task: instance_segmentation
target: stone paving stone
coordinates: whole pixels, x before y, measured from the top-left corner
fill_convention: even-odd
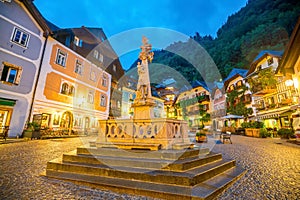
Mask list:
[[[70,139],[36,140],[0,145],[0,199],[16,199],[20,200],[25,199],[48,199],[82,199],[86,200],[111,199],[118,200],[131,199],[135,200],[140,199],[148,200],[153,198],[114,193],[109,191],[100,190],[78,185],[68,182],[48,178],[39,175],[45,171],[47,162],[53,159],[61,157],[63,153],[74,150],[84,142],[89,141],[91,138],[68,138]],[[284,140],[268,138],[265,139],[231,135],[233,144],[227,144],[218,143],[212,146],[212,151],[218,153],[222,153],[224,159],[235,159],[238,165],[248,170],[245,175],[216,198],[221,200],[226,199],[256,199],[300,199],[300,146],[287,143]],[[211,145],[216,142],[212,140],[208,142]]]

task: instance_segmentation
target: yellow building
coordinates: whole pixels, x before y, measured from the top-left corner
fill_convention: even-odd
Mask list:
[[[204,82],[197,81],[193,84],[193,88],[184,92],[180,93],[177,99],[176,104],[178,108],[177,114],[179,119],[183,119],[188,121],[190,127],[198,127],[202,125],[202,124],[207,125],[207,126],[211,124],[210,116],[211,110],[210,93],[208,88]]]
[[[292,95],[292,101],[294,101],[294,107],[295,111],[292,115],[293,128],[296,129],[300,129],[300,111],[299,107],[300,101],[299,102],[300,80],[300,17],[297,22],[290,38],[290,40],[286,48],[279,66],[276,72],[278,74],[276,75],[281,75],[285,77],[285,83],[287,87],[294,88],[294,92]]]
[[[290,128],[291,126],[291,116],[292,112],[294,112],[297,99],[298,94],[293,85],[286,85],[286,77],[279,74],[278,73],[276,77],[274,74],[279,65],[279,61],[282,55],[282,52],[274,51],[262,51],[258,56],[254,62],[252,63],[247,76],[247,81],[251,83],[251,81],[255,80],[254,84],[252,84],[251,89],[253,93],[253,98],[254,102],[253,106],[256,110],[256,120],[263,121],[266,128],[283,128],[281,127]],[[260,82],[258,81],[263,80]]]

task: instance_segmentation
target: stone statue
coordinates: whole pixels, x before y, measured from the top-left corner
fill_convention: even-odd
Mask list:
[[[148,67],[148,60],[150,63],[153,59],[154,54],[152,51],[151,53],[152,45],[148,43],[148,39],[147,38],[143,36],[142,41],[143,45],[139,48],[141,48],[141,51],[139,55],[139,59],[141,60],[141,64],[139,61],[137,66],[138,70],[138,77],[139,75],[138,81],[136,95],[137,98],[135,99],[144,101],[147,99],[151,98],[151,91],[149,74]]]
[[[146,84],[144,82],[146,73],[145,75],[145,68],[139,61],[137,67],[138,69],[138,73],[139,77],[138,82],[137,95],[136,95],[138,99],[143,99],[144,101],[147,97],[148,93],[147,89],[148,89]]]

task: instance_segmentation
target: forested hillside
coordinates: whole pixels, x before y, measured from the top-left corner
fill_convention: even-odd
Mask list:
[[[246,6],[236,13],[228,17],[227,21],[217,32],[217,37],[207,36],[202,36],[198,33],[191,37],[203,47],[211,57],[220,72],[222,77],[226,77],[233,67],[248,69],[250,64],[260,51],[265,49],[274,50],[284,50],[294,26],[300,14],[300,0],[249,0]],[[201,79],[212,81],[218,78],[215,71],[207,68],[213,68],[214,64],[206,60],[207,56],[205,50],[195,51],[191,41],[187,42],[178,42],[169,46],[165,50],[155,51],[153,63],[158,63],[168,66],[181,73],[190,83],[194,80]],[[131,67],[136,67],[135,62]],[[187,55],[192,61],[186,58]],[[181,53],[185,55],[183,57]]]

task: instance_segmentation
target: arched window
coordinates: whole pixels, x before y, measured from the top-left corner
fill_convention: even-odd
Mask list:
[[[94,103],[94,95],[92,91],[89,91],[88,96],[88,103]]]
[[[61,94],[68,94],[69,89],[69,85],[67,83],[63,83],[61,87]]]
[[[69,89],[69,95],[72,96],[75,94],[75,87],[73,86],[72,85]]]

